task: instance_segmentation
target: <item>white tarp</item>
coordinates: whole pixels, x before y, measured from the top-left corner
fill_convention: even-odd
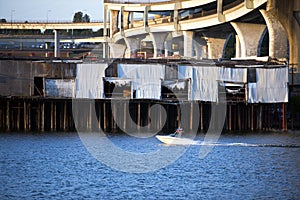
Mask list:
[[[192,90],[194,94],[193,99],[193,100],[197,100],[213,102],[217,102],[218,100],[218,79],[219,71],[218,67],[196,67],[195,66],[193,76],[194,74],[193,81],[193,88]]]
[[[118,67],[118,76],[122,78],[128,78],[132,79],[132,86],[134,91],[135,89],[136,93],[136,94],[135,98],[140,99],[161,99],[161,82],[164,78],[165,72],[165,67],[164,65],[156,64],[119,64]]]
[[[76,98],[77,98],[100,99],[104,97],[103,93],[103,77],[105,77],[105,69],[107,68],[107,64],[105,63],[90,63],[88,64],[78,64],[77,66],[76,87]]]
[[[121,87],[123,86],[130,85],[132,81],[131,79],[123,79],[112,77],[108,77],[104,78],[107,82],[115,84],[115,86]]]
[[[257,68],[256,71],[256,83],[249,83],[248,86],[248,102],[251,103],[269,103],[284,102],[288,102],[288,85],[287,87],[288,79],[288,68]]]
[[[247,81],[247,68],[236,68],[220,67],[219,72],[219,79],[220,81],[229,82],[235,82],[246,83]]]
[[[187,80],[185,79],[183,80],[166,80],[162,82],[162,85],[170,89],[170,90],[174,90],[176,88],[179,90],[181,90],[185,88],[187,84],[186,85]]]
[[[75,81],[72,79],[45,79],[45,88],[46,96],[49,97],[67,97],[71,98],[75,96],[74,95]]]
[[[178,78],[190,78],[191,80],[190,93],[189,95],[190,99],[188,100],[199,100],[204,101],[217,102],[218,100],[218,86],[219,72],[219,68],[213,66],[209,67],[205,66],[201,67],[195,66],[180,66],[179,64],[178,69]]]

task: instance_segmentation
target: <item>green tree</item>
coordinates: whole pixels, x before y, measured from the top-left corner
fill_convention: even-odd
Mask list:
[[[82,19],[82,22],[90,22],[90,17],[86,14],[85,14]]]
[[[82,22],[83,20],[83,13],[79,11],[80,12],[76,12],[74,15],[73,20],[73,22],[77,23],[75,22]]]
[[[74,15],[73,20],[74,23],[79,22],[90,22],[90,16],[86,14],[84,16],[83,14],[80,10],[78,13],[77,11]]]

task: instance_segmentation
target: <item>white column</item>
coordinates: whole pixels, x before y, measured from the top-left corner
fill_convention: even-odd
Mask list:
[[[191,31],[183,31],[184,48],[184,56],[187,57],[192,57],[193,55],[193,34],[195,34]]]
[[[143,17],[144,24],[144,28],[146,31],[147,33],[148,31],[148,16],[149,6],[145,6]]]
[[[54,30],[54,57],[60,57],[60,49],[59,47],[60,43],[59,32],[56,30]]]
[[[257,56],[257,48],[262,34],[266,27],[266,25],[259,24],[241,23],[235,22],[231,22],[231,24],[234,28],[240,40],[241,50],[241,57],[244,57]]]
[[[167,37],[169,33],[167,32],[159,32],[157,33],[150,33],[151,38],[152,38],[154,50],[154,53],[153,57],[155,58],[157,57],[161,57],[162,55],[162,51],[164,48],[164,44]]]
[[[111,57],[114,58],[123,58],[125,53],[126,47],[125,45],[121,44],[109,43]]]
[[[107,36],[108,38],[107,29],[107,7],[105,4],[104,8],[104,12],[103,25],[104,23],[103,31],[103,35],[105,39],[105,42],[103,42],[103,58],[108,58],[108,49]]]
[[[127,58],[132,58],[136,56],[136,54],[140,49],[140,40],[139,40],[135,38],[131,38],[127,37],[128,38],[124,38],[125,42],[127,46],[129,55],[126,55]]]
[[[241,49],[240,40],[238,36],[238,35],[235,36],[236,40],[236,58],[240,58],[241,56]]]
[[[226,21],[225,16],[223,13],[223,0],[217,0],[217,8],[218,20],[221,22],[225,22]]]
[[[169,52],[172,52],[172,39],[168,40],[165,40],[164,44],[165,50],[165,57],[168,57],[169,56]]]

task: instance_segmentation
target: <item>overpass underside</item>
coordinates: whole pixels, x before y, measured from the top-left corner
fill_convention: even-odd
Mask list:
[[[153,2],[136,1],[127,3],[122,1],[114,1],[106,0],[104,8],[104,35],[106,42],[104,47],[105,57],[118,58],[177,58],[206,59],[224,59],[239,58],[260,57],[265,56],[288,62],[293,70],[293,72],[300,71],[299,62],[299,40],[300,36],[299,25],[297,22],[297,17],[300,6],[298,1],[294,0],[282,2],[278,0],[235,0],[177,1]],[[136,19],[139,17],[143,19]]]

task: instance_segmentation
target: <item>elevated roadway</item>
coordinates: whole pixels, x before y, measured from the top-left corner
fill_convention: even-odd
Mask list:
[[[101,22],[76,23],[70,22],[59,22],[55,23],[49,22],[50,23],[34,22],[7,22],[5,23],[0,23],[0,29],[8,29],[27,30],[34,30],[32,29],[39,30],[61,30],[80,29],[91,29],[98,30],[103,28],[105,23]]]

